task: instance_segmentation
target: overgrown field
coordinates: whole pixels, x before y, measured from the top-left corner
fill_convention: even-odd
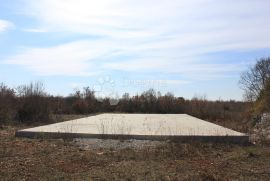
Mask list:
[[[3,127],[0,131],[0,180],[99,180],[182,180],[270,180],[270,147],[249,145],[248,146],[217,144],[201,144],[197,143],[189,144],[185,144],[167,143],[161,146],[138,149],[132,149],[128,148],[122,149],[105,148],[101,149],[83,149],[76,146],[72,140],[48,140],[28,139],[18,138],[14,137],[15,130],[19,127]]]

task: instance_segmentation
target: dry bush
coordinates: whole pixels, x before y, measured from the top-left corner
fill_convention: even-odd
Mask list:
[[[77,114],[87,114],[88,112],[88,105],[86,101],[81,99],[79,99],[75,101],[72,106],[73,106],[74,112]]]
[[[19,107],[17,115],[19,121],[23,123],[43,122],[47,122],[50,121],[50,116],[51,112],[50,107],[49,100],[44,88],[43,84],[39,82],[33,82],[35,83],[31,83],[28,85],[24,85],[20,86],[17,88]]]
[[[270,112],[270,80],[268,80],[263,90],[261,91],[257,100],[254,104],[254,113],[258,115],[261,115],[259,114]]]
[[[13,122],[16,114],[16,103],[15,94],[14,90],[9,88],[5,85],[2,83],[0,83],[0,124],[8,123]]]

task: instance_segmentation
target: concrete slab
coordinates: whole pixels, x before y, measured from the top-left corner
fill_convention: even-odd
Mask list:
[[[249,137],[244,134],[191,116],[184,114],[101,114],[99,115],[73,120],[54,124],[21,130],[16,133],[16,136],[35,138],[33,137],[64,138],[66,137],[71,138],[89,138],[132,139],[168,140],[169,139],[180,141],[204,141],[225,142],[244,143],[249,141]]]

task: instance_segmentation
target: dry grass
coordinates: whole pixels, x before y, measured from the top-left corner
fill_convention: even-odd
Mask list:
[[[242,180],[270,180],[270,151],[269,147],[252,146],[243,146],[219,144],[177,144],[169,143],[165,146],[161,146],[157,148],[147,148],[138,150],[134,149],[128,149],[116,150],[112,149],[90,150],[84,150],[80,149],[71,142],[60,140],[43,140],[14,138],[15,127],[4,127],[0,132],[0,180],[101,180],[231,180],[235,179]]]

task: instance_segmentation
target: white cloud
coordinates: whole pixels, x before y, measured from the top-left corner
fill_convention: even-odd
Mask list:
[[[119,70],[129,72],[137,72],[141,73],[146,72],[156,73],[163,72],[181,75],[183,77],[186,79],[200,80],[204,80],[215,79],[226,76],[227,77],[235,72],[240,72],[246,67],[246,63],[241,63],[237,62],[233,63],[209,63],[206,58],[201,61],[194,61],[197,59],[193,57],[195,60],[189,58],[191,57],[186,57],[182,62],[181,59],[168,62],[158,59],[137,59],[129,61],[118,62],[106,63],[104,65],[106,69]]]
[[[226,1],[220,2],[209,0],[172,0],[168,2],[161,0],[133,0],[129,1],[123,0],[101,0],[97,1],[81,0],[57,0],[42,0],[38,1],[34,0],[27,0],[25,5],[26,13],[40,20],[42,24],[49,26],[51,30],[79,32],[89,34],[104,35],[116,37],[133,38],[140,37],[155,38],[159,35],[174,35],[199,33],[203,37],[204,33],[209,31],[216,32],[227,30],[233,35],[240,32],[247,34],[251,31],[256,32],[258,26],[262,29],[269,28],[268,8],[270,4],[268,0],[260,1],[245,0],[233,1]]]
[[[90,57],[94,58],[98,53],[97,51],[95,55],[88,50],[94,45],[84,41],[79,41],[75,42],[57,46],[48,48],[22,48],[20,53],[14,56],[7,58],[4,62],[9,64],[20,65],[24,66],[34,71],[39,74],[44,75],[71,75],[84,76],[91,75],[95,72],[90,72],[87,70],[91,69],[91,63],[89,63]]]
[[[207,61],[198,61],[201,52],[193,52],[194,56],[191,56],[192,52],[187,53],[183,52],[173,53],[169,50],[163,50],[159,47],[155,49],[153,44],[145,45],[140,41],[138,41],[128,44],[112,39],[94,40],[77,41],[46,48],[21,48],[18,54],[7,58],[4,62],[8,64],[21,65],[41,75],[54,75],[87,76],[110,70],[117,70],[129,72],[137,72],[141,73],[150,71],[156,73],[162,72],[169,73],[177,73],[189,78],[198,79],[207,79],[220,76],[230,72],[235,72],[241,70],[242,66],[242,63],[231,64],[225,63],[210,63]],[[130,56],[132,57],[123,58],[125,56]],[[125,60],[117,60],[122,58]]]
[[[190,81],[184,80],[164,80],[165,83],[171,85],[183,85],[191,83]]]
[[[1,20],[0,18],[0,32],[2,32],[6,31],[11,28],[15,26],[14,25],[12,22],[5,20]]]
[[[156,72],[177,73],[187,77],[202,78],[213,78],[241,71],[241,63],[233,63],[219,60],[209,61],[206,55],[220,51],[241,51],[254,50],[262,48],[270,48],[270,38],[269,34],[270,22],[268,9],[270,2],[266,0],[262,1],[244,0],[235,1],[191,0],[182,1],[178,0],[165,1],[161,0],[133,0],[129,1],[123,0],[101,0],[97,1],[81,0],[29,0],[25,0],[24,13],[37,19],[42,27],[46,30],[59,33],[64,32],[102,37],[94,40],[77,41],[47,48],[27,48],[17,55],[8,58],[7,62],[25,66],[40,74],[51,75],[87,75],[91,72],[111,70],[116,70],[136,72],[147,72],[152,71]],[[28,29],[28,31],[37,32],[39,29]]]
[[[22,30],[26,32],[39,33],[44,33],[48,32],[48,30],[44,28],[25,28]]]

